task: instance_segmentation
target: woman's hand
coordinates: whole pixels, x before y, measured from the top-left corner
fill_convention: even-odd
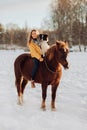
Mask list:
[[[41,63],[43,60],[42,56],[39,60],[40,60]]]

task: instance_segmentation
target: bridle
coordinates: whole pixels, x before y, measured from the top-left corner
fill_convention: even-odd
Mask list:
[[[49,67],[46,60],[46,54],[44,57],[44,62],[47,69],[47,70],[53,74],[56,74],[62,70],[56,70],[54,71],[51,69]],[[66,52],[66,49],[64,49],[64,52]],[[59,63],[57,60],[55,61],[58,63]],[[56,58],[57,58],[57,57],[56,56]]]

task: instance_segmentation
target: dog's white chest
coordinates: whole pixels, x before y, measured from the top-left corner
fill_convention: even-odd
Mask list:
[[[41,48],[43,55],[44,55],[49,48],[49,46],[47,42],[48,41],[44,41],[42,42],[41,43]]]

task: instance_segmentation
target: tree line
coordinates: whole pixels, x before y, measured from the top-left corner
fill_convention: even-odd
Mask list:
[[[27,30],[28,28],[27,27],[21,28],[23,29],[19,28],[16,24],[8,24],[7,28],[4,27],[3,24],[0,24],[0,44],[8,44],[13,45],[14,44],[24,46],[26,46],[28,34]]]

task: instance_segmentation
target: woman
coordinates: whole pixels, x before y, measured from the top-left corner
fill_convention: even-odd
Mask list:
[[[31,85],[34,89],[35,85],[34,81],[35,77],[35,76],[39,66],[39,62],[42,62],[43,60],[42,55],[41,57],[42,53],[41,55],[41,50],[38,44],[39,44],[37,39],[38,35],[38,34],[37,30],[32,30],[30,34],[30,38],[28,44],[29,49],[31,54],[32,59],[33,57],[33,62],[34,66],[31,74]]]

